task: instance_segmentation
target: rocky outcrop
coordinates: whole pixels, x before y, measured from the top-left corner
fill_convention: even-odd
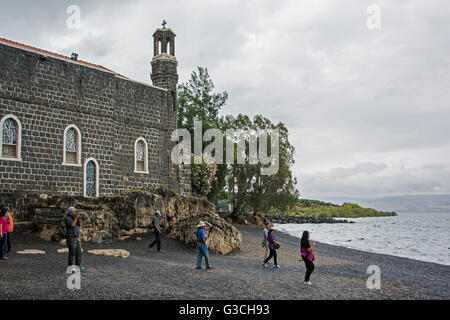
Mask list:
[[[237,216],[233,216],[228,213],[221,213],[220,216],[225,219],[226,222],[231,223],[235,223],[245,225],[265,226],[266,223],[271,222],[263,216],[261,215],[256,215],[245,213],[238,214]]]
[[[227,254],[235,248],[239,248],[242,241],[242,235],[234,226],[224,221],[221,217],[216,214],[210,214],[201,213],[180,219],[170,229],[169,237],[175,238],[183,241],[191,245],[196,245],[196,227],[200,221],[204,221],[207,226],[206,231],[207,243],[210,251],[223,254]]]
[[[264,226],[267,222],[272,223],[277,223],[281,224],[292,223],[298,224],[311,223],[317,224],[318,223],[354,223],[356,222],[343,219],[337,219],[330,217],[313,217],[295,216],[273,215],[255,215],[246,213],[242,213],[236,216],[232,216],[228,213],[220,213],[220,216],[230,223],[235,223],[245,225],[249,225]]]
[[[238,230],[215,213],[215,206],[205,199],[187,196],[181,196],[170,191],[159,189],[154,191],[135,191],[112,197],[104,197],[96,199],[88,199],[81,197],[59,196],[49,196],[45,197],[31,196],[27,206],[28,213],[20,212],[22,217],[27,216],[29,220],[35,224],[41,237],[50,241],[61,241],[65,231],[64,221],[66,209],[71,206],[76,207],[81,217],[82,228],[80,237],[82,241],[91,241],[97,243],[107,243],[117,239],[125,239],[135,234],[148,233],[150,224],[156,210],[160,210],[162,214],[160,221],[162,229],[171,238],[182,240],[191,245],[195,245],[195,227],[200,220],[204,220],[210,226],[207,231],[209,248],[211,252],[226,254],[239,247],[243,238]],[[20,196],[21,202],[26,202],[26,196]]]
[[[264,215],[265,218],[269,220],[273,223],[285,224],[288,223],[294,223],[298,224],[311,223],[315,224],[320,223],[356,223],[353,221],[351,221],[343,219],[337,219],[329,217],[315,217],[293,216],[284,216],[268,215]]]

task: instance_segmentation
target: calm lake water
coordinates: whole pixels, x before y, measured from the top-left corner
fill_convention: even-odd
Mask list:
[[[400,213],[395,217],[378,217],[346,219],[357,222],[353,224],[276,224],[277,229],[292,236],[300,238],[304,230],[310,231],[312,240],[324,243],[372,252],[386,254],[442,264],[450,266],[450,213]]]

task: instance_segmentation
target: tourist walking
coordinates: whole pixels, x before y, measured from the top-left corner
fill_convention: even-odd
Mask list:
[[[271,228],[269,229],[268,238],[268,245],[270,252],[269,256],[263,261],[262,266],[267,267],[268,260],[269,262],[273,257],[274,261],[274,268],[275,268],[279,269],[280,267],[277,262],[277,251],[276,251],[281,245],[281,243],[277,241],[274,234],[277,230],[275,228]]]
[[[315,246],[315,243],[310,241],[310,235],[308,231],[304,231],[300,242],[301,246],[301,255],[302,259],[305,263],[306,269],[306,273],[304,281],[305,285],[313,285],[310,281],[310,277],[315,267],[313,262],[314,260],[314,254],[313,250]]]
[[[209,258],[209,254],[208,247],[206,243],[206,239],[205,232],[206,224],[202,221],[201,220],[197,226],[196,236],[197,238],[197,268],[195,269],[202,269],[202,259],[204,256],[206,268],[209,269],[213,269],[210,265]]]
[[[268,240],[268,236],[269,230],[271,226],[271,223],[267,222],[265,225],[265,227],[263,230],[263,234],[262,247],[266,249],[265,250],[264,260],[267,259],[267,258],[269,254]]]
[[[9,227],[8,222],[6,217],[9,210],[9,208],[7,207],[3,207],[0,213],[0,260],[8,260],[8,259],[5,255],[6,246]]]
[[[161,236],[162,232],[159,221],[159,217],[161,216],[161,212],[158,210],[157,209],[153,218],[151,226],[155,229],[154,230],[155,239],[149,246],[149,251],[151,252],[153,247],[156,245],[157,245],[157,252],[163,252],[161,249]]]
[[[69,250],[68,255],[68,266],[71,267],[71,272],[74,273],[77,271],[77,268],[82,272],[86,271],[84,267],[81,266],[81,261],[82,251],[80,238],[80,227],[81,225],[80,220],[81,218],[74,207],[69,207],[66,213],[65,223],[66,227],[66,242]]]
[[[8,223],[9,227],[7,235],[7,242],[6,253],[9,253],[11,250],[11,233],[13,232],[14,226],[12,217],[10,212],[10,208],[7,206],[6,205],[7,211],[8,209],[7,216],[4,218],[7,218]]]

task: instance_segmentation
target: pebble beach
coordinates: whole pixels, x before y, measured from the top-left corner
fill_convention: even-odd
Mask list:
[[[83,265],[87,268],[87,272],[81,274],[81,290],[69,290],[66,286],[67,277],[66,268],[67,254],[58,252],[62,245],[45,241],[32,234],[12,234],[13,250],[8,256],[9,260],[0,262],[1,282],[0,299],[132,299],[205,299],[209,300],[254,299],[272,300],[345,299],[450,299],[450,266],[367,252],[319,243],[315,246],[316,268],[311,278],[313,285],[309,287],[303,284],[305,268],[303,262],[299,262],[298,245],[299,239],[277,231],[276,238],[284,244],[278,252],[278,261],[282,269],[273,269],[271,262],[268,269],[261,266],[264,250],[261,246],[262,227],[235,225],[243,235],[242,247],[228,255],[211,254],[212,270],[195,270],[196,249],[178,241],[162,237],[164,253],[148,252],[148,244],[154,239],[152,234],[137,235],[125,240],[107,244],[84,243]],[[379,265],[381,272],[381,289],[368,289],[366,283],[369,276],[367,269],[369,265]],[[87,254],[87,251],[95,249],[123,249],[131,254],[126,258]],[[46,254],[20,254],[16,252],[30,249],[43,250]]]

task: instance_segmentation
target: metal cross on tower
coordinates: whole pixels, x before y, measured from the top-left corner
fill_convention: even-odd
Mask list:
[[[167,23],[165,20],[163,20],[162,25],[165,30],[165,27]]]

